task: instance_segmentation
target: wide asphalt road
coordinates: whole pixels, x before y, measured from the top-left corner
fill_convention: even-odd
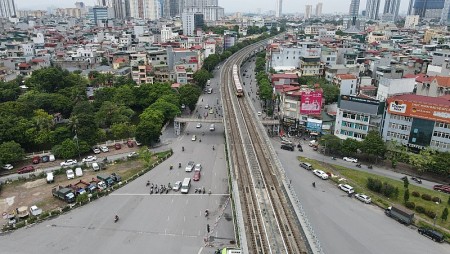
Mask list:
[[[341,254],[356,253],[374,253],[394,254],[399,253],[418,254],[425,253],[429,254],[450,253],[450,247],[447,243],[439,244],[417,233],[417,231],[401,224],[385,215],[383,210],[373,205],[368,205],[349,197],[332,182],[320,179],[311,172],[300,167],[296,156],[309,156],[315,152],[306,145],[302,146],[305,152],[280,150],[280,142],[273,140],[273,144],[286,171],[287,176],[292,182],[291,187],[295,190],[325,253]],[[312,182],[316,182],[316,188],[312,188]]]
[[[231,215],[223,137],[223,125],[216,124],[216,131],[209,131],[209,125],[198,129],[192,123],[186,126],[191,135],[183,135],[167,140],[163,138],[161,143],[169,144],[154,150],[165,150],[173,147],[174,155],[164,162],[140,178],[109,195],[85,206],[27,229],[23,228],[0,237],[0,253],[142,253],[210,253],[217,248],[230,245],[235,239],[233,223]],[[184,169],[189,159],[202,164],[201,178],[199,182],[193,182],[189,194],[182,194],[172,191],[168,194],[149,194],[149,188],[145,186],[147,181],[160,185],[164,185],[193,176],[193,172],[187,173]],[[205,187],[206,191],[211,190],[212,194],[194,194],[194,188]],[[212,101],[218,95],[211,94],[201,96]],[[119,215],[120,219],[117,223],[112,222],[115,214]],[[204,212],[207,208],[211,214],[205,219]],[[197,134],[197,141],[190,141],[193,134]],[[210,235],[205,231],[208,223],[210,227]],[[182,163],[182,168],[178,169],[178,163]],[[168,131],[174,131],[169,125]],[[171,171],[169,165],[175,166]],[[185,151],[181,151],[184,145]],[[212,150],[213,144],[216,149]]]

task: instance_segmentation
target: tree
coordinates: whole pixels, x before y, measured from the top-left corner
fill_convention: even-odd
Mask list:
[[[342,143],[342,153],[345,155],[355,155],[360,147],[360,142],[356,140],[348,138],[349,139],[345,139]]]
[[[448,152],[444,152],[440,153],[435,153],[433,156],[433,166],[430,170],[440,175],[446,176],[450,174],[450,153]]]
[[[406,176],[403,178],[404,188],[407,189],[408,189],[409,183],[409,181],[407,177]]]
[[[209,72],[211,72],[217,65],[221,60],[220,59],[219,55],[215,54],[211,54],[213,55],[210,55],[206,58],[205,59],[202,68],[203,68]]]
[[[117,123],[125,123],[130,122],[131,117],[134,115],[134,111],[127,107],[122,105],[118,105],[114,103],[109,101],[105,101],[97,112],[96,114],[96,118],[98,125],[104,127],[109,128],[112,124]]]
[[[342,140],[337,137],[337,136],[329,134],[322,136],[320,140],[320,144],[325,147],[327,151],[332,153],[333,154],[337,154],[341,152],[342,148]]]
[[[188,84],[181,86],[178,90],[180,95],[181,101],[181,103],[186,105],[192,110],[194,110],[199,97],[201,94],[201,90],[198,86],[189,84]]]
[[[379,156],[383,157],[385,153],[386,149],[385,143],[383,141],[378,131],[372,131],[374,130],[370,131],[369,131],[367,135],[361,144],[361,149],[365,154],[375,156]]]
[[[208,71],[204,69],[199,69],[201,70],[197,70],[193,75],[193,80],[201,87],[205,87],[205,86],[207,82],[211,77],[211,75]]]
[[[115,94],[113,100],[115,102],[122,105],[128,106],[132,106],[136,104],[136,99],[135,95],[131,86],[127,85],[123,85],[115,89]]]
[[[34,141],[36,144],[40,144],[51,143],[51,141],[53,137],[52,133],[52,129],[54,125],[53,116],[49,115],[48,113],[41,109],[39,109],[34,111],[34,115],[32,119],[34,125],[32,128],[32,130],[34,134]]]
[[[57,157],[65,159],[73,158],[78,156],[79,152],[81,153],[85,153],[89,151],[90,149],[89,145],[86,142],[78,140],[78,145],[76,139],[66,139],[59,145],[55,145],[52,149],[52,153]],[[78,149],[79,146],[79,151]]]
[[[144,144],[149,145],[154,141],[158,139],[161,134],[161,130],[164,118],[163,113],[157,110],[152,109],[148,107],[140,116],[140,121],[136,129],[136,136],[137,140],[138,140]]]
[[[0,145],[0,161],[1,165],[8,163],[11,163],[16,162],[22,160],[25,156],[25,150],[21,147],[22,146],[14,141],[9,141],[1,144]]]
[[[124,139],[129,138],[134,136],[136,131],[136,126],[128,124],[129,123],[116,123],[111,126],[111,131],[115,139]]]
[[[432,167],[434,163],[433,159],[433,155],[437,152],[432,149],[428,147],[422,150],[421,150],[419,154],[414,154],[414,153],[409,156],[409,163],[413,165],[418,171],[418,172],[423,173],[428,167]]]
[[[405,203],[409,201],[409,189],[406,189],[404,193],[404,201]]]
[[[162,112],[164,116],[164,122],[166,122],[170,120],[173,120],[176,116],[181,114],[181,112],[179,106],[173,104],[162,99],[158,99],[155,103],[152,104],[149,108]]]
[[[444,207],[444,209],[441,216],[442,221],[446,221],[449,213],[448,210],[447,206],[445,209]]]

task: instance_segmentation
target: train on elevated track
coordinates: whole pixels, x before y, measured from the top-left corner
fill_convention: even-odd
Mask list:
[[[237,65],[233,65],[233,78],[235,89],[236,96],[241,97],[244,95],[243,89],[241,83],[239,75],[239,69]]]

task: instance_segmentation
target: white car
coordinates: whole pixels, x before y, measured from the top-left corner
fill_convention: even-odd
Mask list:
[[[201,128],[202,126],[202,124],[201,123],[197,123],[196,128]]]
[[[13,165],[9,164],[5,164],[2,168],[6,170],[10,170],[13,169]]]
[[[181,181],[177,181],[177,183],[176,181],[172,189],[175,191],[179,191],[181,187],[182,183]]]
[[[195,162],[193,161],[189,161],[185,169],[186,172],[191,172],[193,169],[195,165]]]
[[[205,109],[208,109],[209,107],[209,105],[207,103],[205,106]]]
[[[97,160],[97,157],[95,156],[89,156],[85,158],[84,157],[82,161],[83,163],[88,162],[92,162]]]
[[[129,158],[137,157],[138,155],[138,153],[136,152],[131,152],[126,156]]]
[[[317,176],[324,180],[328,179],[328,173],[327,175],[324,171],[316,169],[312,171],[314,172],[313,173]]]
[[[109,152],[109,150],[107,146],[101,146],[100,149],[101,151],[107,153],[105,152]]]
[[[94,154],[98,154],[102,152],[100,150],[98,147],[93,147],[92,149],[94,153]]]
[[[356,163],[359,161],[355,158],[349,157],[344,157],[343,160],[349,162]]]
[[[196,164],[194,168],[194,171],[201,171],[202,167],[201,164]]]
[[[75,165],[77,164],[77,160],[74,160],[71,159],[67,160],[63,162],[60,163],[61,168],[62,167]]]
[[[191,139],[192,141],[196,141],[196,135],[193,135]]]
[[[356,198],[361,201],[367,204],[370,204],[371,202],[371,198],[368,196],[364,194],[360,193],[359,193],[355,195]]]
[[[347,184],[339,184],[339,186],[338,184],[339,188],[345,192],[347,192],[349,194],[354,193],[354,188],[351,186]]]
[[[67,178],[68,180],[73,179],[74,179],[75,175],[73,170],[71,169],[70,169],[66,171]]]
[[[263,114],[261,112],[257,112],[257,115],[260,116]]]

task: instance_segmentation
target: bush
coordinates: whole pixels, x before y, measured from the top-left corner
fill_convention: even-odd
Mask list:
[[[415,203],[413,202],[406,202],[405,205],[406,207],[412,210],[414,210],[415,206]]]
[[[420,193],[415,191],[414,191],[410,194],[412,194],[412,196],[416,197],[420,197]]]
[[[380,193],[381,193],[382,185],[382,184],[381,180],[377,179],[376,179],[369,177],[368,180],[367,185],[368,189],[369,189],[375,192]]]
[[[441,203],[441,199],[438,197],[433,197],[432,200],[434,202]]]
[[[385,182],[384,182],[381,190],[383,195],[389,198],[389,197],[393,197],[397,196],[395,194],[396,192],[398,196],[398,191],[396,191],[396,188],[392,185]]]
[[[76,202],[79,203],[83,204],[88,202],[88,193],[84,193],[79,195],[76,197]]]
[[[436,217],[436,213],[434,211],[428,210],[424,213],[430,218],[433,219]]]
[[[426,211],[424,207],[420,206],[416,206],[415,209],[418,213],[425,213],[425,211]]]
[[[49,212],[43,212],[43,213],[39,215],[39,217],[40,219],[44,219],[48,217],[49,216]]]
[[[62,212],[66,212],[70,210],[72,208],[68,205],[67,205],[62,208]]]
[[[421,198],[422,196],[422,199],[429,201],[431,201],[432,198],[431,197],[429,194],[422,194]]]

